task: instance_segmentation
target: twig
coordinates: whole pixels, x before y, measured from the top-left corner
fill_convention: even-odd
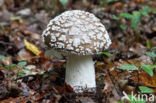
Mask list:
[[[120,100],[123,95],[116,87],[112,77],[109,70],[107,69],[106,69],[112,83],[117,93],[120,98]],[[104,58],[103,56],[104,61],[105,61],[109,64],[111,64],[110,61],[104,59]]]
[[[35,77],[37,75],[25,75],[27,76],[22,76],[15,79],[13,80],[16,81],[22,79],[31,77]]]
[[[52,62],[50,63],[62,62],[62,63],[66,61],[63,59],[55,59],[50,61]]]
[[[120,98],[120,100],[123,95],[121,92],[122,91],[119,91],[116,87],[112,77],[108,69],[107,68],[107,72],[113,85]]]

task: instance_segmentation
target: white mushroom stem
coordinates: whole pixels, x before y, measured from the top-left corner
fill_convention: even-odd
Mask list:
[[[94,63],[92,59],[92,56],[85,56],[73,55],[69,55],[67,59],[66,72],[65,78],[65,82],[71,86],[75,91],[77,88],[78,87],[82,87],[83,89],[88,88],[86,89],[91,88],[95,88],[96,86],[95,78],[95,74]]]

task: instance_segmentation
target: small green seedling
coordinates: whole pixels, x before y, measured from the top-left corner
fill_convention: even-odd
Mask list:
[[[155,64],[156,66],[156,47],[154,47],[149,50],[151,51],[146,52],[146,55],[150,56],[153,62],[153,64]]]
[[[59,0],[62,5],[66,6],[69,1],[70,0]]]
[[[0,54],[0,59],[5,60],[6,60],[6,57],[1,55]]]
[[[134,65],[122,65],[121,64],[120,69],[125,70],[138,70],[136,66]]]
[[[156,69],[156,63],[155,65],[156,58],[156,53],[154,52],[156,49],[156,47],[151,48],[151,51],[150,52],[146,52],[146,55],[151,56],[149,57],[153,58],[153,63],[154,65],[140,65],[140,69],[141,67],[142,69],[143,70],[149,74],[151,76],[153,76],[153,69]],[[138,70],[136,66],[134,65],[122,65],[121,64],[120,69],[125,70]]]
[[[139,86],[139,91],[140,89],[141,93],[154,93],[153,89],[149,88],[145,86]]]
[[[18,63],[19,66],[23,66],[27,64],[27,62],[23,61],[19,62]]]
[[[112,19],[120,21],[119,20],[123,19],[121,18],[129,19],[131,22],[130,26],[133,30],[137,31],[137,27],[140,22],[141,22],[142,18],[142,17],[146,16],[144,17],[150,17],[149,13],[151,12],[155,13],[153,12],[155,11],[148,6],[145,6],[145,7],[138,11],[134,11],[131,13],[120,13],[120,16],[119,17],[114,15],[113,14]],[[121,29],[126,30],[127,27],[125,26],[127,25],[121,24],[120,27]]]
[[[140,67],[151,76],[153,76],[153,69],[156,68],[156,65],[141,65]]]
[[[18,71],[18,76],[22,76],[26,74],[26,73],[22,71]]]
[[[99,52],[100,55],[107,55],[105,56],[110,57],[111,54],[108,52]]]
[[[156,65],[140,65],[141,68],[151,76],[153,76],[153,69],[156,68]],[[126,70],[138,70],[136,66],[134,65],[121,65],[119,69]]]
[[[2,67],[8,70],[11,70],[9,69],[14,68],[21,69],[29,71],[29,69],[22,66],[28,65],[27,64],[27,62],[23,61],[18,62],[17,64],[5,65],[4,66],[1,64],[0,63],[0,68],[2,68]],[[20,76],[27,74],[24,72],[25,71],[20,70],[18,70],[18,74],[17,72],[18,76]],[[6,57],[4,56],[0,56],[0,59],[5,60],[6,60]]]
[[[100,7],[104,6],[109,3],[113,3],[118,1],[120,0],[99,0],[100,2],[99,6],[102,6]]]
[[[149,40],[146,40],[146,46],[149,50],[151,47]]]

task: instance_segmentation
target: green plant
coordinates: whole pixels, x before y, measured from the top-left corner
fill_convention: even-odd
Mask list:
[[[149,88],[145,86],[139,86],[139,91],[140,89],[141,93],[154,93],[153,89]]]
[[[1,55],[0,54],[0,59],[5,60],[6,60],[6,57]]]
[[[152,10],[149,6],[145,6],[145,7],[138,11],[134,11],[131,13],[120,13],[120,16],[118,17],[114,15],[113,14],[112,19],[116,20],[120,20],[124,18],[125,19],[129,19],[131,22],[130,27],[134,30],[136,31],[137,29],[138,24],[140,23],[143,16],[150,17],[149,13],[152,12],[154,12],[154,10]],[[121,29],[125,30],[126,29],[126,25],[122,24],[120,26]]]
[[[18,76],[22,76],[26,74],[26,73],[22,71],[18,71]]]
[[[151,46],[148,39],[147,41],[146,39],[146,46],[149,50],[151,47]]]
[[[152,58],[153,62],[154,65],[140,65],[140,68],[146,72],[151,76],[153,76],[153,69],[155,69],[156,67],[156,55],[155,50],[156,52],[156,47],[154,47],[149,50],[151,51],[146,52],[146,55],[150,56]],[[134,65],[122,65],[121,64],[120,69],[125,70],[138,70],[136,66]],[[149,46],[147,47],[151,47],[150,46],[148,43]]]
[[[155,64],[156,66],[156,47],[154,47],[149,49],[151,50],[147,52],[146,51],[146,55],[150,56],[153,62],[153,64]]]
[[[140,67],[151,76],[153,76],[153,69],[156,68],[156,65],[141,65]]]
[[[18,62],[17,64],[5,65],[0,64],[0,68],[3,67],[8,70],[12,69],[10,68],[15,68],[19,69],[17,75],[20,76],[27,74],[23,71],[22,72],[22,68],[24,70],[28,70],[30,69],[23,67],[28,64],[26,63],[28,62],[22,61]],[[0,56],[1,61],[2,60],[6,60],[6,57],[4,56]]]
[[[106,4],[116,2],[120,0],[100,0],[100,5],[98,6],[105,6]]]
[[[127,26],[123,24],[121,24],[120,27],[122,30],[126,30]]]
[[[108,2],[106,3],[111,3],[119,1],[120,0],[105,0]]]
[[[99,52],[100,55],[107,55],[105,56],[110,57],[111,54],[108,52]]]
[[[69,0],[59,0],[62,5],[66,6]]]
[[[5,69],[10,70],[10,68],[16,67],[15,68],[18,66],[16,64],[12,64],[10,65],[5,65],[4,68],[7,68]]]
[[[152,12],[154,11],[148,6],[146,6],[140,10],[140,13],[144,16],[149,17],[151,16],[147,13]]]
[[[134,65],[122,65],[121,64],[120,69],[125,70],[138,70],[136,66]]]
[[[156,68],[156,64],[152,65],[140,65],[139,67],[146,72],[151,76],[153,76],[153,69]],[[140,89],[141,93],[154,93],[153,89],[149,88],[145,86],[139,86],[139,91]],[[134,65],[122,65],[121,64],[120,69],[125,70],[138,70],[140,69],[136,69],[138,68]],[[136,97],[134,100],[134,96],[132,100],[132,95],[128,95],[128,96],[130,103],[144,103],[146,102],[142,99],[143,100],[138,100]],[[154,58],[156,57],[155,55],[156,55],[154,51],[152,51],[152,50],[156,50],[156,47],[153,47],[153,49],[152,47],[150,52],[147,52],[145,53],[151,57],[155,57]],[[150,47],[150,45],[147,46]],[[122,103],[121,101],[120,103]]]
[[[153,76],[153,69],[156,68],[156,65],[140,65],[141,68],[151,76]],[[122,65],[121,64],[120,69],[125,70],[138,70],[136,66],[134,65]]]
[[[27,62],[23,61],[19,62],[18,63],[19,66],[23,66],[27,64]]]

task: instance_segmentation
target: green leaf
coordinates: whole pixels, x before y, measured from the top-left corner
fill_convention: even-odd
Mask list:
[[[22,18],[17,16],[18,17],[13,17],[9,18],[13,21],[16,21],[17,20],[21,23],[23,23],[23,19]]]
[[[110,57],[110,53],[108,52],[102,52],[98,53],[101,54],[102,56],[102,54],[107,56]]]
[[[107,3],[110,3],[115,2],[120,0],[107,0]]]
[[[141,13],[137,11],[133,11],[133,18],[131,20],[131,26],[135,31],[138,25],[141,21]]]
[[[112,19],[116,20],[120,20],[120,18],[118,16],[112,15]]]
[[[23,70],[30,71],[30,69],[23,67],[22,68]]]
[[[148,6],[146,6],[140,10],[146,12],[151,12],[152,10],[152,8]]]
[[[125,70],[137,70],[137,67],[134,65],[122,65],[121,64],[120,69]]]
[[[146,12],[141,12],[143,16],[150,17],[150,15]]]
[[[18,65],[23,66],[27,64],[27,62],[23,61],[19,62],[18,61]]]
[[[156,9],[152,9],[152,13],[156,13]]]
[[[156,65],[152,65],[151,68],[152,69],[156,69]]]
[[[121,101],[120,101],[117,103],[125,103]]]
[[[153,66],[149,65],[141,65],[140,67],[151,76],[153,76],[153,69],[151,67]]]
[[[146,52],[146,56],[147,55],[151,57],[156,57],[156,54],[153,52]]]
[[[134,16],[128,13],[120,13],[120,16],[124,17],[128,19],[132,19],[133,17]]]
[[[40,71],[41,72],[37,73],[41,75],[45,73],[45,71]]]
[[[69,0],[59,0],[62,5],[67,5],[68,1]]]
[[[5,60],[6,60],[6,57],[5,56],[1,56],[0,54],[0,59]]]
[[[146,46],[149,50],[151,47],[149,41],[150,40],[146,40]]]
[[[12,64],[8,66],[12,67],[17,67],[17,65],[15,64]]]
[[[126,30],[127,26],[122,24],[121,23],[120,27],[122,30]]]
[[[7,70],[10,70],[10,68],[17,67],[17,65],[16,64],[13,64],[4,66]]]
[[[140,10],[140,11],[143,16],[150,17],[148,13],[152,11],[152,10],[149,6],[145,6],[145,7]]]
[[[6,68],[4,69],[10,70],[11,66],[10,68],[10,65],[4,66]]]
[[[156,50],[156,47],[152,47],[152,50]]]
[[[22,76],[26,74],[25,72],[19,71],[18,72],[18,76]]]
[[[153,89],[149,88],[145,86],[139,86],[139,91],[140,89],[141,93],[154,93]]]
[[[0,64],[0,68],[4,67],[2,66],[4,65]]]

